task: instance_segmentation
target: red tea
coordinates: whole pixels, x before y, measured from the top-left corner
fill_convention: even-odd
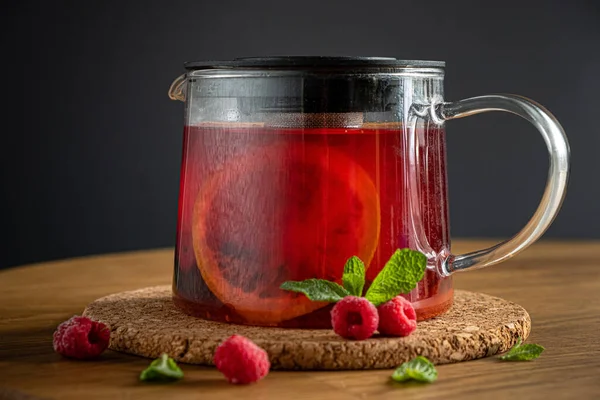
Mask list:
[[[303,295],[278,289],[283,281],[314,278],[341,281],[345,260],[354,255],[359,256],[367,267],[367,287],[396,249],[408,247],[424,252],[428,257],[430,267],[416,289],[406,296],[415,306],[420,320],[443,313],[452,304],[451,278],[440,278],[434,270],[449,252],[444,133],[437,125],[410,129],[317,128],[285,129],[262,127],[189,127],[185,128],[175,263],[174,302],[189,314],[214,320],[255,325],[312,328],[330,328],[329,305],[310,301]]]

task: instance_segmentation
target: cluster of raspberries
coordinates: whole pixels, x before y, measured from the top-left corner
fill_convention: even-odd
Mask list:
[[[345,338],[359,340],[370,338],[377,330],[381,335],[398,336],[408,336],[417,328],[416,313],[410,302],[401,296],[397,296],[391,300],[377,307],[364,297],[347,296],[338,302],[331,311],[332,325],[335,333]]]

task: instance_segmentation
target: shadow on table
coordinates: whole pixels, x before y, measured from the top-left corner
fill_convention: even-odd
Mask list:
[[[58,354],[54,351],[52,342],[53,334],[56,328],[54,325],[46,328],[26,329],[17,329],[13,330],[7,329],[0,331],[0,360],[5,362],[16,361],[23,363],[42,364],[57,363],[63,361],[72,361],[84,363],[92,362],[96,363],[109,362],[112,364],[117,363],[131,363],[132,358],[147,361],[145,358],[136,356],[126,357],[122,354],[108,350],[102,354],[99,358],[91,360],[70,360]]]
[[[190,368],[198,367],[200,366],[192,366],[184,364],[181,364],[182,368],[188,368],[185,378],[181,380],[172,382],[145,382],[137,381],[129,385],[123,385],[127,387],[145,387],[149,386],[164,387],[172,386],[183,387],[190,386],[188,387],[211,389],[211,390],[223,388],[231,388],[232,386],[229,382],[222,377],[218,378],[195,378],[194,374],[190,374]]]
[[[11,389],[8,389],[0,387],[0,400],[50,400],[47,398],[43,398],[31,395],[23,392]]]

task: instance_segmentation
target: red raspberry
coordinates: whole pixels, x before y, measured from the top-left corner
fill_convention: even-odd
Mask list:
[[[411,303],[402,296],[396,296],[396,297],[378,307],[379,317],[380,317],[378,330],[381,334],[395,336],[408,336],[417,328],[416,313]]]
[[[379,317],[376,307],[369,301],[365,298],[352,296],[346,296],[335,305],[331,311],[331,320],[334,332],[342,337],[350,339],[363,340],[371,337],[376,330],[379,322]]]
[[[83,316],[75,316],[70,319],[60,324],[57,328],[53,335],[53,346],[55,351],[64,356],[77,359],[87,359],[97,357],[108,347],[110,339],[110,330],[105,324],[95,321]]]
[[[259,347],[247,338],[239,335],[233,335],[220,344],[216,349],[213,360],[216,367],[232,384],[247,384],[259,381],[268,374],[270,367],[270,363],[266,351]]]

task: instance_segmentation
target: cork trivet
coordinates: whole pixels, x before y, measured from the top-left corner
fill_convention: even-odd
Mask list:
[[[421,354],[437,365],[475,359],[493,355],[507,350],[515,344],[518,337],[527,338],[530,332],[531,320],[525,309],[514,303],[484,294],[457,290],[452,308],[442,316],[419,323],[416,331],[408,337],[398,338],[378,336],[362,341],[346,340],[334,334],[332,330],[311,330],[253,327],[208,321],[189,316],[180,311],[173,305],[170,286],[159,286],[110,295],[94,301],[85,310],[83,314],[108,324],[111,329],[110,348],[117,351],[153,358],[165,352],[178,361],[185,363],[212,365],[212,359],[216,346],[224,339],[233,334],[245,335],[268,352],[272,368],[294,370],[336,370],[392,368]]]

